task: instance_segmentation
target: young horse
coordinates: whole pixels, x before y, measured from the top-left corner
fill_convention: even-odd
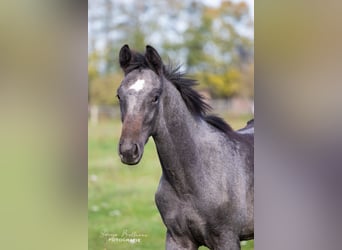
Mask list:
[[[247,127],[238,131],[234,131],[220,118],[206,115],[209,107],[198,93],[191,88],[196,82],[179,73],[179,68],[174,69],[164,66],[158,52],[150,46],[146,46],[145,55],[131,51],[127,44],[121,48],[119,57],[120,65],[126,75],[116,93],[120,101],[121,115],[123,123],[122,132],[119,145],[119,154],[122,162],[126,164],[138,164],[143,154],[144,146],[150,136],[154,138],[162,169],[162,174],[158,189],[155,195],[155,200],[163,221],[167,228],[166,243],[166,249],[198,249],[202,244],[212,249],[240,249],[240,240],[252,239],[254,235],[253,203],[254,199],[254,124],[250,121]]]

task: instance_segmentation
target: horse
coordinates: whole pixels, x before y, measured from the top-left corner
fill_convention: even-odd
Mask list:
[[[222,119],[217,116],[207,114],[211,108],[200,94],[193,87],[198,83],[179,70],[180,66],[175,67],[164,64],[156,49],[151,46],[147,45],[144,54],[131,50],[126,43],[119,52],[119,60],[120,66],[124,73],[124,78],[117,90],[121,113],[122,129],[118,147],[118,151],[121,161],[125,164],[133,165],[138,164],[142,157],[145,145],[150,136],[154,139],[162,170],[159,186],[155,194],[155,202],[165,225],[167,229],[165,246],[167,250],[197,249],[201,246],[205,246],[211,249],[228,249],[233,250],[240,249],[240,241],[254,239],[254,120],[250,121],[245,128],[235,131]]]

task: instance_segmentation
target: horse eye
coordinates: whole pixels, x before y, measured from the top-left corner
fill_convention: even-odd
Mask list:
[[[154,103],[158,102],[159,98],[159,96],[155,96],[152,100],[153,104]]]
[[[118,95],[116,95],[117,99],[120,100],[120,96]]]

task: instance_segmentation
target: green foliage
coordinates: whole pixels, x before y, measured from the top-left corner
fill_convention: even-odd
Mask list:
[[[111,74],[113,75],[108,75],[94,79],[89,85],[89,102],[92,104],[113,105],[118,103],[116,96],[116,91],[123,77],[119,74]]]
[[[118,72],[119,69],[118,66],[117,58],[116,49],[113,44],[108,44],[108,46],[104,58],[106,67],[105,70],[105,74],[112,74]]]
[[[198,74],[196,78],[198,78],[201,84],[199,89],[204,89],[210,92],[212,97],[217,98],[221,98],[228,97],[236,95],[240,92],[241,86],[241,81],[242,77],[240,72],[236,69],[233,68],[221,74],[208,73],[204,74]]]
[[[88,83],[92,82],[95,79],[99,77],[99,74],[98,65],[100,61],[100,56],[98,52],[96,51],[92,51],[88,56]]]

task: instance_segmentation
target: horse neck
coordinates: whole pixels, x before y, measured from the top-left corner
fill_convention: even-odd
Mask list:
[[[163,172],[163,176],[170,184],[174,188],[176,192],[181,194],[193,192],[195,188],[195,181],[192,180],[193,172],[198,165],[197,163],[200,159],[196,147],[197,144],[195,134],[201,129],[202,123],[199,118],[197,119],[190,113],[177,89],[169,81],[165,80],[164,82],[163,95],[157,121],[156,132],[153,137],[156,144],[157,149]]]

